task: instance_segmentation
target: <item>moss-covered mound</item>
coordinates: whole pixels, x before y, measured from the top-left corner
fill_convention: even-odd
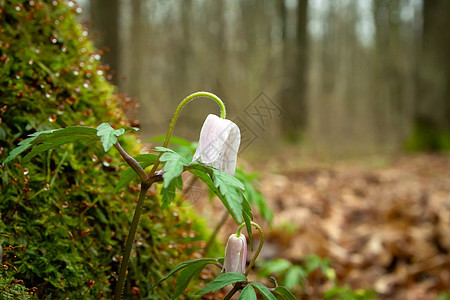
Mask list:
[[[120,160],[114,149],[104,154],[100,143],[89,145],[79,143],[67,145],[39,156],[24,166],[18,158],[0,169],[0,242],[3,247],[3,257],[0,286],[0,298],[6,298],[8,294],[13,298],[26,297],[31,293],[41,299],[95,299],[102,296],[110,298],[119,264],[123,245],[134,210],[137,191],[131,186],[115,195],[113,191],[118,179]],[[125,125],[120,99],[114,95],[114,88],[105,79],[105,68],[99,63],[100,53],[95,50],[85,31],[76,21],[77,6],[72,1],[32,0],[27,1],[9,0],[0,3],[0,162],[4,160],[12,149],[29,134],[36,131],[75,125],[96,126],[103,122]],[[171,281],[149,292],[152,281],[166,273],[171,264],[192,257],[199,248],[197,221],[190,221],[182,208],[175,205],[162,213],[155,195],[149,195],[135,246],[136,253],[130,262],[126,293],[152,299],[169,298]],[[140,149],[134,139],[120,140],[125,148],[135,155]]]

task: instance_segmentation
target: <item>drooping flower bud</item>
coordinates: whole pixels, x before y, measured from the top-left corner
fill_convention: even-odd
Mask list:
[[[244,274],[245,272],[246,264],[247,248],[247,244],[245,236],[242,233],[238,238],[236,234],[231,234],[226,245],[225,254],[224,266],[226,272],[236,272]]]
[[[209,113],[202,127],[197,149],[193,157],[193,161],[199,161],[205,164],[216,168],[231,175],[235,174],[237,155],[241,139],[240,131],[238,126],[230,120],[224,119]]]

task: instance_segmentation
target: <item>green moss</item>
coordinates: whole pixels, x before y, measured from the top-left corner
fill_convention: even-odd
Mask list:
[[[118,180],[120,158],[114,150],[104,154],[100,144],[89,145],[78,143],[64,146],[34,158],[30,164],[23,165],[19,159],[3,167],[0,171],[1,180],[0,193],[0,242],[3,246],[3,268],[7,269],[5,278],[13,278],[31,294],[37,295],[41,299],[94,299],[103,296],[110,299],[119,265],[122,246],[127,234],[137,196],[137,190],[131,186],[118,194],[112,193]],[[70,7],[66,1],[0,1],[0,98],[0,161],[4,160],[12,149],[29,134],[37,131],[76,125],[96,126],[103,122],[128,125],[123,116],[120,99],[114,95],[114,87],[105,80],[106,69],[99,62],[100,54],[93,46],[82,27],[76,21],[76,7]],[[153,281],[167,272],[172,265],[196,255],[200,248],[198,228],[194,226],[196,222],[183,206],[173,204],[167,211],[161,212],[158,198],[151,196],[147,201],[127,279],[126,293],[130,296],[139,293],[142,298],[157,299],[168,299],[172,282],[168,282],[150,292],[149,288]],[[131,154],[139,153],[139,146],[132,136],[121,140]]]

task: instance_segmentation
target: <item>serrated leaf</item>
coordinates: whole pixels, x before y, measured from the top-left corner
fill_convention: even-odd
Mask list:
[[[247,213],[244,210],[243,217],[245,224],[249,239],[251,251],[253,251],[252,231],[251,225],[251,221]]]
[[[135,172],[131,167],[121,173],[119,181],[116,186],[114,191],[116,192],[120,190],[121,188],[125,186],[132,180],[138,176],[136,172]],[[144,169],[155,163],[157,159],[157,156],[153,154],[142,154],[135,157],[136,160],[141,166]]]
[[[32,134],[26,139],[20,142],[18,147],[13,150],[5,160],[3,164],[6,164],[23,152],[33,146],[33,149],[24,158],[23,162],[26,162],[35,156],[47,150],[52,149],[66,143],[82,140],[85,142],[90,142],[97,139],[96,130],[90,127],[76,126],[58,129],[36,132]]]
[[[226,194],[229,187],[233,187],[240,190],[244,191],[245,187],[243,183],[238,179],[231,175],[216,169],[213,169],[213,178],[215,182],[216,180],[221,183],[216,185],[224,194]]]
[[[255,282],[251,282],[250,284],[258,290],[264,298],[265,299],[272,300],[276,300],[276,297],[269,291],[267,287],[259,283]]]
[[[243,197],[242,193],[245,188],[242,182],[230,175],[213,168],[197,162],[192,162],[188,168],[189,171],[207,184],[210,189],[218,196],[232,216],[236,223],[240,224],[242,221],[243,212],[246,213],[249,218],[253,218],[250,207],[247,203],[243,203]]]
[[[218,261],[217,260],[212,258],[203,258],[199,259],[195,259],[187,261],[184,262],[179,265],[170,271],[169,272],[168,274],[153,285],[152,288],[159,284],[167,279],[176,272],[187,267],[195,265],[201,265],[214,264]]]
[[[163,172],[164,186],[166,189],[170,184],[173,179],[181,175],[183,171],[185,166],[188,166],[190,162],[190,158],[186,157],[182,157],[181,155],[170,149],[162,147],[156,147],[156,151],[164,153],[159,158],[160,162],[165,162],[163,168],[164,174]]]
[[[3,165],[7,164],[9,162],[18,156],[18,155],[26,150],[33,145],[33,141],[35,140],[37,136],[36,136],[25,139],[18,144],[18,147],[14,148],[9,154],[8,156],[3,163]]]
[[[125,133],[125,129],[122,128],[117,130],[113,129],[108,123],[103,123],[96,127],[97,131],[97,136],[101,136],[101,141],[105,152],[108,152],[113,145],[117,142],[117,138]]]
[[[169,186],[165,187],[163,186],[161,190],[162,199],[161,200],[162,204],[161,207],[164,211],[176,196],[176,189],[177,187],[180,191],[182,188],[183,183],[180,175],[170,182]]]
[[[251,251],[253,251],[252,229],[251,224],[251,220],[253,220],[253,216],[251,210],[251,208],[245,196],[243,194],[243,199],[242,203],[243,211],[242,215],[244,220],[249,239],[249,240]]]
[[[244,213],[248,215],[249,218],[253,220],[253,214],[252,214],[250,205],[248,200],[247,199],[247,198],[244,194],[243,197],[242,205]]]
[[[228,174],[215,169],[213,169],[213,179],[214,185],[219,191],[226,199],[230,208],[236,217],[238,223],[242,223],[242,215],[243,209],[242,205],[243,199],[241,192],[244,188],[243,184],[238,180],[232,176]]]
[[[193,167],[192,169],[192,163],[189,169],[188,168],[189,172],[196,176],[208,185],[209,189],[215,193],[222,202],[233,218],[236,223],[240,223],[239,222],[234,212],[231,208],[226,197],[221,194],[215,186],[214,183],[209,175],[203,171],[199,171],[195,165],[195,170]]]
[[[162,162],[165,162],[163,169],[164,173],[163,174],[164,184],[164,188],[168,186],[174,178],[180,176],[184,169],[184,167],[189,165],[189,160],[183,157],[176,153],[166,152],[158,159]]]
[[[206,288],[201,289],[197,294],[204,294],[209,292],[213,292],[226,286],[230,284],[233,284],[237,282],[243,281],[247,281],[247,277],[243,274],[241,273],[237,273],[232,272],[228,273],[225,273],[221,274],[213,281],[208,283],[205,287]]]
[[[140,129],[136,127],[125,127],[122,129],[126,130],[130,130],[139,131]]]
[[[240,295],[239,300],[257,300],[256,294],[252,285],[249,284],[243,289]]]
[[[296,300],[296,298],[287,288],[282,286],[279,286],[275,288],[274,292],[278,295],[277,299],[286,300]]]

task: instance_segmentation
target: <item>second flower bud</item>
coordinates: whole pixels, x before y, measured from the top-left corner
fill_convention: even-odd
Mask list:
[[[245,236],[241,233],[239,237],[235,234],[231,234],[226,245],[225,254],[224,266],[226,272],[236,272],[240,273],[245,274],[246,265],[247,247],[247,242]]]

